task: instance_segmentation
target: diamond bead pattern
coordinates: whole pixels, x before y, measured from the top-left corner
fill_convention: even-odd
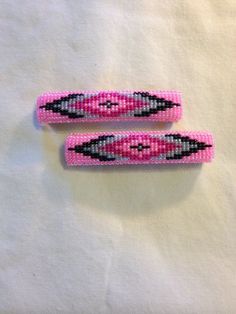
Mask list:
[[[116,132],[108,133],[106,132],[90,134],[72,134],[66,139],[65,152],[66,160],[68,165],[73,165],[126,164],[144,164],[148,163],[152,164],[167,163],[198,163],[211,161],[213,157],[213,143],[212,134],[205,132],[139,132],[134,132]]]
[[[47,93],[38,97],[37,102],[37,115],[40,123],[90,122],[114,121],[120,121],[124,120],[129,121],[140,121],[140,120],[173,122],[179,120],[182,114],[182,104],[180,92],[170,91],[114,91],[96,91],[92,92],[86,91],[79,91],[77,92],[69,92]]]

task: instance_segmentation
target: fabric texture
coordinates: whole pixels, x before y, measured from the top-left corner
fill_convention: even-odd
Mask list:
[[[178,0],[174,1],[118,0],[61,0],[23,1],[1,0],[0,5],[0,51],[1,95],[0,210],[1,219],[0,238],[0,313],[35,314],[69,313],[158,314],[200,313],[205,314],[234,314],[236,310],[236,279],[235,275],[236,253],[235,178],[236,172],[235,110],[236,88],[235,56],[236,4],[234,0]],[[64,139],[72,132],[105,132],[127,130],[212,131],[217,145],[214,162],[201,165],[149,165],[115,167],[67,168],[64,161]],[[39,127],[34,113],[37,96],[47,91],[74,90],[102,90],[180,90],[183,95],[183,118],[176,124],[149,122],[111,122],[99,124],[71,124]]]

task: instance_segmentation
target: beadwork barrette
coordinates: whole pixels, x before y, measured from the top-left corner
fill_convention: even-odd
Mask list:
[[[105,132],[80,134],[76,133],[69,135],[66,140],[65,147],[65,156],[66,162],[69,166],[80,165],[111,165],[134,164],[157,164],[180,163],[195,163],[210,162],[213,157],[213,139],[211,134],[206,132],[176,132],[154,131],[150,132],[136,131],[126,131],[124,132]]]
[[[38,97],[37,102],[37,115],[40,123],[90,122],[115,121],[137,121],[141,120],[174,122],[181,118],[182,108],[181,93],[174,91],[90,91],[79,91],[77,92],[58,92],[46,93]]]

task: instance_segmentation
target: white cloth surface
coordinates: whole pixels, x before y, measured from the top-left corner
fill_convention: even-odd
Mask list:
[[[236,3],[232,0],[178,0],[174,1],[122,0],[39,0],[1,0],[0,5],[0,56],[1,96],[0,209],[0,313],[13,314],[83,313],[146,314],[219,313],[236,314],[236,265],[235,162],[236,144],[235,101]],[[64,165],[62,149],[65,136],[73,131],[121,130],[128,129],[158,130],[171,129],[176,130],[208,130],[213,132],[216,140],[216,157],[212,164],[184,166],[159,166],[107,167],[67,169]],[[138,89],[179,90],[183,92],[184,112],[182,121],[172,125],[153,123],[113,123],[49,126],[41,128],[34,117],[36,96],[45,91],[77,89]]]

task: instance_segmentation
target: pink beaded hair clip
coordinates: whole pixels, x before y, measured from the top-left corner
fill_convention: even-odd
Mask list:
[[[205,132],[175,132],[155,131],[149,132],[137,131],[135,132],[129,131],[123,132],[106,132],[79,134],[72,134],[67,137],[65,147],[65,157],[67,165],[71,166],[84,165],[112,165],[135,164],[146,164],[195,163],[210,162],[214,156],[213,147],[213,143],[212,134]]]
[[[100,122],[107,121],[137,121],[141,120],[148,121],[160,121],[173,122],[179,120],[182,114],[182,108],[181,93],[174,91],[90,91],[78,91],[76,92],[58,92],[46,93],[38,97],[37,102],[37,114],[39,122],[44,123]]]

